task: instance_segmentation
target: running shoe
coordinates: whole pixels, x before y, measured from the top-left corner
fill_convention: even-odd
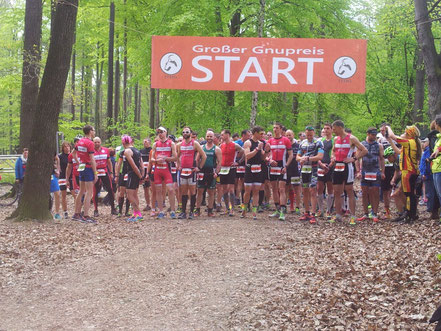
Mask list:
[[[325,215],[323,211],[322,212],[321,210],[317,216],[319,218],[324,218]]]
[[[381,218],[388,220],[392,219],[391,218],[391,214],[389,209],[386,209],[384,215],[383,213],[383,217]]]
[[[165,218],[165,214],[163,212],[159,212],[157,216],[157,219],[164,219]]]
[[[83,220],[83,218],[81,214],[79,214],[75,213],[72,217],[72,220],[77,221],[78,221],[82,222]]]
[[[369,219],[371,217],[367,214],[365,214],[361,217],[357,218],[358,223],[359,222],[364,221]]]
[[[195,217],[199,217],[200,215],[200,208],[195,208],[194,215]]]
[[[139,215],[136,215],[135,220],[137,222],[143,221],[144,220],[142,215],[141,214],[137,214]]]
[[[285,221],[285,215],[283,211],[280,211],[279,216],[279,220],[281,221]]]
[[[326,218],[329,223],[332,219],[332,215],[329,213],[328,212]]]
[[[374,214],[372,218],[372,219],[374,223],[378,223],[379,221],[379,220],[378,216]]]
[[[93,217],[87,216],[83,216],[83,221],[82,221],[83,223],[92,224],[97,224],[97,221],[92,218]]]
[[[215,217],[215,214],[211,211],[209,211],[207,215],[209,217]]]
[[[351,216],[350,219],[350,220],[349,224],[352,225],[356,225],[356,221],[355,223],[356,219],[355,216]]]
[[[258,206],[257,213],[263,213],[264,211],[264,210],[263,206]]]
[[[277,218],[280,217],[280,211],[278,210],[277,209],[274,213],[269,215],[269,217],[273,218]]]
[[[69,216],[67,211],[65,212],[64,213],[64,219],[69,219]]]
[[[99,213],[98,210],[94,210],[94,217],[99,217]]]
[[[61,220],[62,218],[60,214],[56,213],[54,216],[54,219],[57,220]]]
[[[125,221],[129,222],[135,222],[136,220],[136,216],[134,215],[132,216]]]
[[[303,213],[305,214],[301,217],[300,216],[300,221],[308,221],[310,217],[311,216],[307,213]]]
[[[232,208],[230,208],[228,214],[228,216],[233,217],[234,215],[234,213]]]
[[[116,209],[112,209],[111,211],[111,215],[118,215],[118,213]]]
[[[296,215],[300,215],[301,214],[300,209],[299,207],[296,207],[295,212]]]
[[[188,218],[189,219],[194,219],[194,213],[192,212],[190,212]]]
[[[315,224],[317,223],[316,218],[314,214],[312,214],[309,219],[310,224]]]
[[[186,219],[187,217],[186,213],[185,212],[181,212],[178,216],[178,219]]]
[[[143,210],[144,211],[150,211],[151,209],[151,207],[147,205]]]
[[[241,204],[241,213],[240,217],[243,218],[247,215],[246,214],[247,210],[245,205],[243,204]]]
[[[152,217],[156,217],[156,215],[157,215],[155,210],[153,209],[152,208],[150,215]]]
[[[178,206],[176,213],[178,214],[182,213],[182,207],[180,206]]]
[[[171,211],[170,214],[170,216],[172,219],[176,219],[177,217],[175,212],[173,211]]]

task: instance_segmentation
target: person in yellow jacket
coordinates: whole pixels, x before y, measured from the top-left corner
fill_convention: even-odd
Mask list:
[[[387,132],[387,138],[390,144],[394,146],[394,141],[401,145],[400,157],[399,164],[400,164],[402,189],[406,197],[406,204],[405,213],[399,217],[393,220],[397,222],[402,221],[405,223],[411,223],[418,218],[417,213],[418,200],[416,194],[416,184],[419,173],[419,161],[421,158],[422,152],[421,143],[419,139],[420,133],[419,129],[414,125],[410,126],[407,126],[404,133],[399,138],[395,135],[389,126],[386,126]]]
[[[433,149],[433,153],[431,155],[429,160],[432,160],[431,164],[431,168],[433,176],[433,181],[438,198],[441,204],[441,146],[441,115],[437,115],[435,119],[435,129],[439,132],[436,136],[437,138]],[[440,221],[441,223],[441,218]]]

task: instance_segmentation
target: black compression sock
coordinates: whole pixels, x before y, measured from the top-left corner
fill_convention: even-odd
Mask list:
[[[195,195],[191,195],[190,200],[190,212],[193,212],[195,208],[196,200],[196,193]]]
[[[182,195],[182,212],[185,213],[186,213],[187,203],[188,199],[188,195]]]

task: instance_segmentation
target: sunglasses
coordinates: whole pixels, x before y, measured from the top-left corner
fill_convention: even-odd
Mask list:
[[[184,131],[181,133],[186,134],[190,134],[190,131]]]
[[[164,132],[165,131],[159,130],[155,131],[159,134]]]

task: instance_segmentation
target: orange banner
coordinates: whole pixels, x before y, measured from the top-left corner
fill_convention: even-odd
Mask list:
[[[343,39],[236,38],[211,37],[152,36],[152,70],[151,83],[153,88],[166,89],[216,90],[291,92],[340,93],[365,93],[366,60],[367,44],[366,40]]]

